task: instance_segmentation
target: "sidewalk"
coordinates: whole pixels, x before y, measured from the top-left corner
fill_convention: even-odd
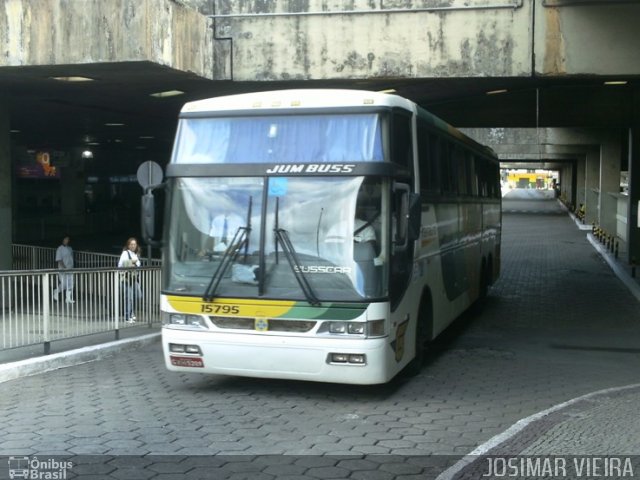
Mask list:
[[[98,360],[128,350],[137,349],[154,342],[159,342],[160,336],[159,328],[146,325],[138,327],[129,327],[120,331],[120,336],[125,337],[114,341],[114,331],[56,341],[52,343],[52,350],[56,352],[44,356],[42,344],[8,350],[0,352],[0,383],[30,375],[34,375]]]

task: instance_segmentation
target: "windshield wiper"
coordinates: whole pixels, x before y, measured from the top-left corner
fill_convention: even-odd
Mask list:
[[[210,302],[212,301],[219,285],[225,273],[231,264],[235,261],[244,246],[245,263],[248,254],[249,240],[249,236],[251,229],[252,195],[250,196],[247,214],[247,222],[245,227],[238,227],[229,245],[224,252],[223,256],[206,289],[203,296],[203,301]]]
[[[320,300],[317,298],[304,273],[293,244],[291,242],[287,231],[281,228],[275,228],[276,244],[280,243],[284,254],[292,270],[297,281],[307,300],[311,305],[316,306],[321,304]]]
[[[204,293],[203,300],[207,302],[211,302],[224,275],[228,268],[235,260],[238,256],[243,246],[248,245],[248,233],[250,229],[247,227],[238,227],[238,228],[232,240],[226,250]]]

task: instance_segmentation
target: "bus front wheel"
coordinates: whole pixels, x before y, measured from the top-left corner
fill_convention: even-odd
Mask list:
[[[407,365],[404,370],[405,376],[414,376],[420,373],[424,362],[428,345],[432,339],[433,323],[433,309],[430,294],[425,292],[422,298],[418,314],[415,336],[415,356]]]

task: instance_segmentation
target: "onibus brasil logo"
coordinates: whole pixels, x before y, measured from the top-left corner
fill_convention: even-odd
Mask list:
[[[32,457],[24,456],[10,456],[8,460],[9,472],[9,478],[12,479],[20,478],[38,480],[65,480],[67,477],[67,471],[73,467],[73,463],[69,461],[64,461],[53,459],[39,460],[36,456]]]

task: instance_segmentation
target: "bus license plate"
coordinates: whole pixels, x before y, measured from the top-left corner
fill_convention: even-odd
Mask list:
[[[203,359],[198,357],[190,357],[170,356],[170,361],[173,366],[184,367],[204,368]]]

